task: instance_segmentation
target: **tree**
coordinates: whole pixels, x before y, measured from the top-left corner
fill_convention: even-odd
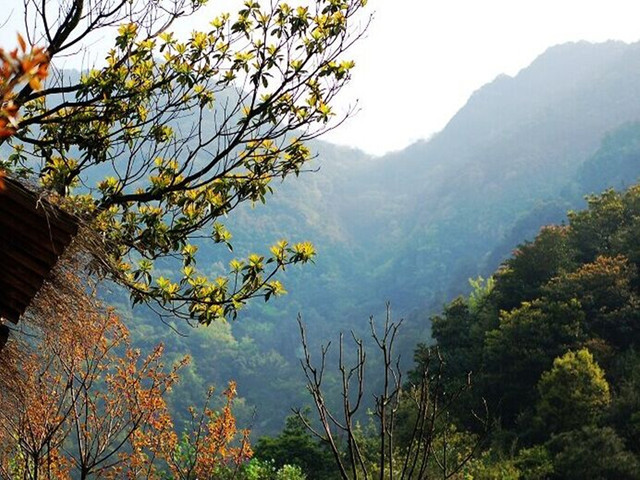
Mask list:
[[[394,345],[402,321],[393,322],[388,304],[387,313],[382,329],[378,330],[372,317],[370,321],[371,334],[380,358],[382,386],[379,391],[373,394],[375,423],[373,435],[364,435],[357,419],[364,403],[366,354],[363,341],[352,334],[355,346],[355,361],[353,365],[346,365],[343,337],[341,333],[338,348],[338,362],[341,404],[337,411],[333,410],[325,396],[324,383],[329,345],[322,347],[318,365],[312,361],[303,324],[299,320],[304,356],[301,363],[318,417],[318,428],[314,426],[300,410],[296,412],[300,421],[331,450],[341,478],[345,480],[377,477],[381,479],[421,479],[433,474],[445,479],[457,476],[478,449],[482,440],[482,436],[460,435],[450,422],[449,411],[469,384],[452,391],[445,391],[443,375],[444,361],[437,349],[431,351],[428,359],[424,357],[412,377],[418,381],[403,384],[399,358],[395,356]],[[486,427],[486,419],[475,416],[477,420]],[[409,425],[398,425],[401,418]],[[408,404],[411,411],[408,416],[405,409]]]
[[[236,397],[236,382],[230,382],[227,389],[223,393],[224,403],[220,411],[214,410],[211,405],[214,389],[210,388],[207,394],[205,404],[202,410],[198,411],[194,408],[190,408],[191,422],[189,430],[185,431],[179,441],[173,436],[163,452],[163,459],[166,463],[169,471],[176,480],[217,479],[225,473],[236,474],[240,468],[252,455],[248,439],[248,429],[238,433],[235,417],[232,412],[233,403]],[[241,438],[239,443],[235,442],[239,433]]]
[[[306,476],[298,466],[287,464],[279,468],[275,467],[274,462],[270,461],[262,461],[255,458],[242,467],[239,472],[233,472],[232,476],[226,477],[218,477],[222,480],[230,479],[235,480],[307,480]]]
[[[331,102],[349,79],[354,63],[343,58],[346,50],[362,35],[367,22],[358,27],[358,13],[367,0],[320,0],[308,6],[293,7],[276,1],[265,7],[248,0],[235,16],[225,12],[211,21],[208,31],[193,32],[188,39],[178,39],[169,29],[174,22],[199,12],[205,0],[120,1],[116,0],[45,2],[25,0],[29,41],[44,45],[54,71],[42,90],[35,91],[32,84],[25,85],[12,101],[24,111],[10,140],[14,152],[1,166],[14,175],[32,176],[63,207],[75,213],[95,236],[99,270],[129,289],[134,302],[153,301],[172,312],[204,323],[235,315],[248,299],[258,296],[268,299],[285,291],[273,275],[291,264],[311,261],[315,253],[311,244],[304,242],[291,245],[284,240],[271,247],[269,256],[255,254],[231,261],[228,269],[208,277],[197,269],[196,238],[203,237],[231,248],[231,234],[220,220],[241,203],[264,201],[275,179],[299,174],[312,155],[305,143],[333,127]],[[117,28],[115,43],[101,66],[83,71],[79,78],[55,68],[57,59],[84,46],[101,33]],[[153,266],[173,260],[179,263],[182,273],[170,279],[157,274]]]
[[[432,316],[432,336],[436,340],[445,362],[446,379],[450,387],[457,388],[466,383],[467,375],[478,372],[481,368],[483,358],[483,347],[486,333],[498,327],[498,313],[490,303],[491,299],[489,296],[483,297],[481,293],[476,290],[469,299],[458,297],[444,307],[443,314]],[[416,351],[415,359],[416,364],[420,365],[420,345]],[[429,359],[429,348],[425,351]],[[475,293],[475,299],[471,299]]]
[[[548,443],[548,447],[553,455],[555,478],[571,480],[599,480],[612,479],[627,480],[637,479],[640,474],[640,466],[636,457],[626,450],[624,443],[612,428],[606,427],[585,426],[580,429],[560,434],[552,438]]]
[[[225,403],[219,412],[208,407],[214,391],[211,390],[201,414],[193,411],[193,431],[185,433],[180,441],[165,401],[166,395],[178,382],[178,370],[188,362],[186,358],[169,368],[163,364],[161,344],[145,356],[128,346],[128,331],[112,311],[105,311],[76,276],[77,264],[63,262],[53,279],[44,286],[22,322],[22,328],[28,328],[29,336],[13,336],[0,357],[3,374],[0,378],[0,475],[4,478],[38,479],[91,478],[137,478],[158,479],[168,472],[176,479],[215,478],[220,469],[236,469],[251,456],[247,432],[237,431],[231,409],[236,387],[231,383],[225,394]]]
[[[584,317],[578,301],[556,302],[542,298],[531,302],[523,302],[521,307],[508,312],[501,312],[499,328],[487,332],[484,347],[484,371],[480,380],[482,391],[494,413],[498,412],[504,426],[512,427],[525,406],[534,404],[536,397],[535,389],[541,374],[552,366],[554,359],[580,343],[584,336],[582,329]]]
[[[458,297],[444,307],[443,314],[432,317],[432,335],[437,341],[447,362],[447,371],[453,377],[463,378],[468,373],[476,369],[481,360],[481,350],[484,331],[480,331],[480,339],[476,338],[477,322],[477,315],[471,312],[467,301],[463,297]]]
[[[591,263],[584,264],[574,272],[564,273],[550,281],[543,289],[549,298],[562,301],[579,300],[585,315],[585,330],[591,335],[604,340],[613,347],[623,349],[637,342],[640,329],[639,311],[638,307],[639,301],[633,285],[637,275],[635,265],[629,263],[626,257],[619,255],[614,257],[599,256]]]
[[[259,439],[254,448],[254,458],[274,462],[275,467],[281,468],[288,464],[300,467],[301,471],[305,472],[310,480],[317,479],[326,479],[337,478],[337,473],[331,452],[310,433],[303,422],[297,416],[291,416],[286,419],[285,428],[276,438],[264,437]]]
[[[496,272],[494,292],[498,309],[510,310],[519,307],[522,302],[533,300],[539,296],[541,287],[552,278],[565,270],[571,269],[573,262],[573,252],[568,245],[568,238],[570,231],[565,227],[549,226],[541,229],[534,242],[527,242],[521,245],[513,252],[513,256],[504,262],[500,269]]]
[[[631,216],[625,201],[627,196],[610,189],[600,195],[587,197],[588,209],[578,212],[569,212],[569,216],[571,232],[571,243],[577,248],[579,260],[585,263],[594,261],[597,256],[613,251],[612,241],[615,237],[615,233],[629,220]]]
[[[545,426],[545,430],[548,434],[571,430],[594,424],[598,417],[609,404],[611,400],[609,386],[603,371],[594,360],[588,349],[582,349],[575,352],[570,351],[555,359],[551,369],[543,373],[538,384],[538,390],[540,397],[537,407],[538,414]]]

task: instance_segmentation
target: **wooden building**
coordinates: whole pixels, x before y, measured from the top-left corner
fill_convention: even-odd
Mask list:
[[[62,254],[77,232],[78,226],[74,218],[47,201],[15,180],[4,178],[0,196],[0,317],[5,324],[7,320],[15,324],[23,314]],[[0,337],[9,332],[5,325],[0,325]],[[0,350],[4,340],[0,338]]]

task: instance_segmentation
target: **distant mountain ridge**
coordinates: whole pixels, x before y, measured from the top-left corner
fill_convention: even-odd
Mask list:
[[[414,204],[404,230],[409,233],[402,251],[424,252],[398,259],[393,271],[407,271],[411,265],[427,262],[438,277],[450,269],[452,260],[463,255],[476,261],[487,253],[487,249],[507,233],[515,221],[538,203],[557,198],[583,162],[596,151],[606,133],[640,117],[640,44],[627,45],[619,42],[596,44],[580,42],[552,47],[514,77],[502,76],[475,92],[464,107],[456,114],[443,130],[428,142],[422,142],[381,161],[381,181],[388,182],[387,170],[394,169],[393,178],[402,179],[404,188],[415,191]],[[436,226],[440,232],[426,249],[424,240],[431,237]],[[464,268],[459,275],[472,275],[478,268]],[[426,272],[421,272],[409,282],[419,282]],[[437,266],[429,256],[439,258]],[[442,234],[443,228],[450,229],[450,234]]]

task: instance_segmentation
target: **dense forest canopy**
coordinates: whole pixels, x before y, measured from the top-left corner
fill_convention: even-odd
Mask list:
[[[479,289],[469,298],[460,297],[447,305],[443,313],[433,318],[433,334],[447,362],[452,383],[466,372],[474,372],[474,393],[458,406],[460,418],[464,422],[464,412],[482,399],[486,400],[496,422],[491,454],[498,464],[500,455],[513,455],[507,462],[517,463],[519,453],[536,449],[551,478],[639,478],[638,433],[634,420],[639,410],[637,373],[639,369],[637,350],[640,339],[638,264],[638,220],[640,216],[640,187],[634,186],[623,192],[611,190],[589,198],[587,210],[570,212],[567,226],[546,226],[533,241],[522,244],[496,272],[490,288]],[[603,456],[591,450],[597,443],[610,450]]]

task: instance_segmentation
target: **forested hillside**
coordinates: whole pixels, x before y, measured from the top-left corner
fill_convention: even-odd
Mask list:
[[[533,241],[522,244],[498,270],[490,282],[477,288],[469,298],[460,297],[447,305],[442,314],[433,318],[433,335],[446,359],[450,388],[466,379],[467,372],[473,372],[474,384],[472,393],[458,402],[455,415],[463,426],[470,412],[486,400],[494,425],[488,436],[490,448],[483,458],[487,470],[481,478],[492,478],[500,471],[509,471],[510,478],[634,478],[640,475],[637,420],[640,413],[637,351],[640,338],[638,223],[640,216],[640,187],[634,186],[620,193],[611,190],[589,198],[588,209],[570,213],[568,226],[546,226]]]
[[[246,404],[244,414],[258,433],[279,430],[290,406],[305,403],[298,362],[300,346],[294,319],[301,312],[313,343],[326,342],[338,329],[365,332],[369,315],[382,313],[388,299],[398,314],[409,317],[402,340],[406,358],[416,341],[429,335],[429,316],[454,296],[469,289],[467,278],[490,274],[520,241],[533,238],[542,225],[562,221],[567,209],[583,206],[583,195],[631,183],[640,175],[637,158],[640,114],[639,46],[611,42],[603,44],[576,43],[553,47],[515,77],[502,76],[478,90],[443,130],[431,139],[385,157],[372,158],[356,150],[315,143],[317,157],[297,180],[271,184],[276,192],[266,204],[242,209],[226,225],[233,235],[234,251],[223,257],[204,246],[202,252],[212,260],[207,268],[214,273],[236,255],[245,255],[284,238],[313,241],[319,253],[313,266],[287,269],[282,278],[289,295],[265,305],[251,304],[236,322],[195,330],[174,324],[189,337],[177,337],[150,313],[136,311],[137,322],[130,322],[142,343],[163,339],[177,352],[191,352],[194,357],[190,390],[195,398],[210,380],[220,384],[233,377]],[[128,311],[127,300],[116,293],[108,298]]]

